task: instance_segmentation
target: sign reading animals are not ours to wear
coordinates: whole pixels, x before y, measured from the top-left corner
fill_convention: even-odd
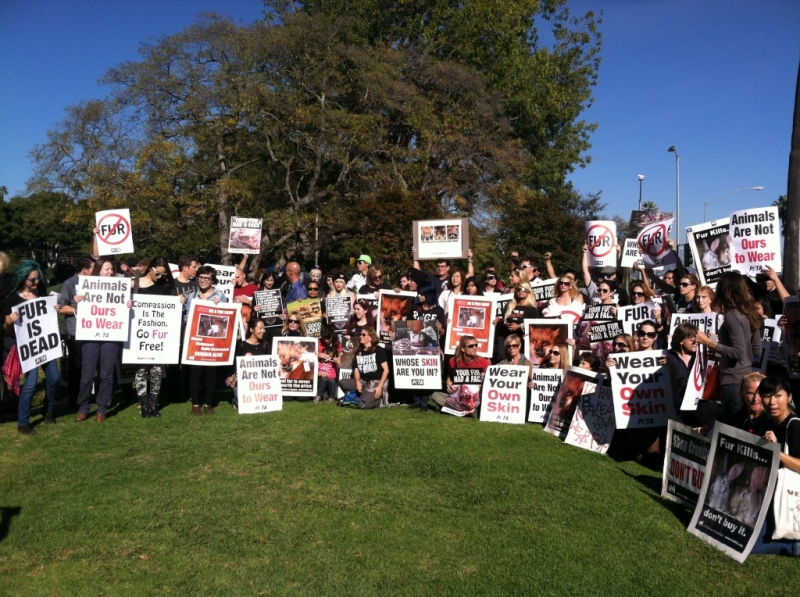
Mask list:
[[[254,356],[236,357],[238,413],[242,415],[276,411],[282,410],[283,403],[282,386],[279,374],[280,361],[276,355],[264,355]]]
[[[76,316],[76,341],[105,341],[124,342],[128,340],[130,323],[127,301],[130,300],[132,279],[128,278],[89,276],[79,276],[75,296],[83,296],[82,300],[78,302]]]
[[[780,228],[777,207],[766,207],[757,209],[735,211],[730,216],[731,269],[746,275],[752,275],[764,271],[764,267],[768,266],[780,274],[782,267],[780,240]]]
[[[55,307],[57,296],[47,296],[26,301],[12,308],[12,313],[18,313],[19,317],[14,324],[17,348],[22,372],[27,373],[37,367],[62,356],[62,348],[58,325],[58,317]]]
[[[97,212],[95,214],[98,231],[96,236],[98,252],[100,256],[134,253],[134,248],[130,213],[129,209],[116,209]]]

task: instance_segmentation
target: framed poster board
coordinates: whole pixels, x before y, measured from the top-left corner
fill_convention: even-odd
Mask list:
[[[456,259],[466,258],[469,247],[469,218],[447,219],[413,221],[412,228],[412,233],[414,252],[417,260]]]

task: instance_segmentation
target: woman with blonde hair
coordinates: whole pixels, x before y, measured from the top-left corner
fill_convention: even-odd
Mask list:
[[[380,344],[380,340],[374,328],[366,327],[359,332],[359,347],[353,360],[352,378],[340,379],[338,383],[340,388],[346,393],[356,391],[359,397],[358,407],[363,410],[378,407],[384,396],[388,397],[388,389],[387,382],[389,375],[388,357],[386,351]]]
[[[759,428],[765,411],[758,390],[759,385],[766,376],[759,372],[751,372],[743,377],[739,393],[739,410],[735,413],[733,426],[751,433],[757,434]]]
[[[564,374],[566,374],[567,369],[570,365],[569,348],[566,344],[560,344],[555,346],[548,351],[540,365],[540,368],[549,369],[561,369]]]
[[[502,350],[505,339],[513,334],[523,340],[525,333],[523,325],[525,319],[538,319],[540,316],[532,289],[528,282],[518,282],[513,289],[513,297],[507,306],[504,318],[497,318],[493,321],[496,326],[495,338],[495,363],[502,358]]]
[[[572,277],[568,275],[562,275],[556,282],[553,291],[553,297],[548,300],[547,304],[542,311],[543,317],[560,317],[564,314],[572,314],[573,324],[577,324],[583,314],[585,306],[580,294]]]
[[[289,314],[284,322],[281,332],[281,336],[305,337],[307,335],[302,316],[298,310],[294,310]]]

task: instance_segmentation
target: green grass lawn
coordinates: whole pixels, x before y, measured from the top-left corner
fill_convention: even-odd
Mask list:
[[[327,405],[289,403],[282,412],[241,417],[224,403],[213,417],[191,418],[188,404],[168,405],[161,420],[141,420],[135,406],[117,412],[104,423],[76,423],[67,414],[54,426],[38,426],[35,437],[19,436],[15,422],[0,425],[0,505],[4,513],[0,535],[0,595],[110,595],[460,595],[797,595],[800,590],[800,562],[781,556],[753,556],[743,566],[684,531],[691,513],[659,498],[660,476],[631,462],[623,463],[565,445],[536,426],[509,426],[395,409],[364,412]]]

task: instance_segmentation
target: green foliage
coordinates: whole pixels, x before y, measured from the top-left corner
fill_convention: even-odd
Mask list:
[[[74,217],[79,209],[71,199],[62,193],[40,192],[26,197],[16,196],[7,201],[0,202],[0,249],[13,250],[43,250],[50,251],[70,249],[88,244],[91,240],[92,221],[79,222]]]
[[[656,212],[660,210],[656,202],[652,201],[646,201],[642,203],[642,210],[645,211],[652,211]]]

